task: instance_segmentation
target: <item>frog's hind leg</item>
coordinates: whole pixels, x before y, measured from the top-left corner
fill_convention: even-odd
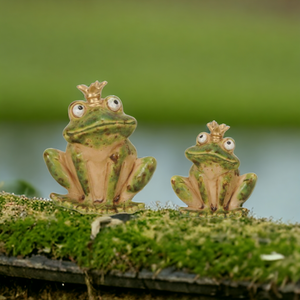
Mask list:
[[[119,197],[115,203],[122,203],[132,199],[136,193],[143,189],[150,180],[156,168],[156,162],[155,158],[151,157],[143,157],[145,158],[140,158],[136,160],[132,170],[127,180],[120,193]]]
[[[257,175],[253,173],[248,173],[239,177],[239,179],[237,185],[238,187],[234,192],[229,200],[223,207],[227,210],[233,210],[242,207],[243,203],[249,198],[255,186],[257,179]]]
[[[78,184],[76,184],[76,180],[70,175],[71,173],[68,167],[66,156],[66,153],[55,149],[46,149],[44,152],[44,159],[48,169],[53,178],[62,186],[70,192],[66,195],[62,195],[54,193],[51,193],[50,198],[57,201],[63,202],[67,201],[79,203],[77,202],[84,199],[77,199],[79,195],[83,195],[82,191],[78,191]]]
[[[194,188],[190,178],[179,176],[176,175],[171,178],[171,184],[173,189],[176,194],[184,203],[188,205],[189,206],[185,209],[192,210],[197,210],[202,209],[204,208],[204,204],[202,200],[199,192]]]

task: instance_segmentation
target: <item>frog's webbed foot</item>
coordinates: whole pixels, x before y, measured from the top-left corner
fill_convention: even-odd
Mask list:
[[[199,192],[194,189],[192,184],[189,178],[184,177],[180,176],[173,176],[171,179],[171,184],[173,189],[176,194],[182,201],[188,205],[187,210],[200,210],[205,208],[204,202],[203,202]]]
[[[145,158],[140,158],[136,160],[134,167],[125,185],[118,196],[115,197],[114,202],[115,204],[122,203],[133,198],[134,195],[144,188],[151,178],[156,168],[156,162],[155,158],[151,157],[143,157]]]
[[[88,199],[85,199],[84,195],[79,199],[78,200],[78,196],[74,195],[66,194],[68,195],[62,195],[54,193],[50,193],[50,197],[56,206],[67,209],[76,211],[82,214],[96,214],[111,213],[109,212],[115,213],[116,211],[115,210],[109,211],[105,205],[95,205],[92,200]]]
[[[74,195],[73,196],[69,194],[65,195],[56,194],[51,192],[50,197],[56,206],[76,211],[82,214],[113,214],[123,212],[131,213],[135,212],[144,208],[144,203],[135,203],[131,201],[127,201],[118,205],[108,205],[105,203],[101,203],[88,198],[84,198],[84,196],[80,199]]]
[[[75,209],[76,207],[81,201],[79,201],[75,198],[74,197],[70,197],[69,194],[65,195],[63,195],[55,193],[52,193],[51,192],[50,197],[57,206],[60,206],[65,207],[71,209]],[[83,198],[82,200],[85,198],[83,197],[81,198]]]
[[[257,179],[257,175],[253,173],[248,173],[241,176],[240,176],[237,189],[233,194],[231,198],[232,199],[229,199],[228,203],[223,206],[227,210],[234,210],[234,209],[242,207],[243,203],[249,198],[255,186]]]

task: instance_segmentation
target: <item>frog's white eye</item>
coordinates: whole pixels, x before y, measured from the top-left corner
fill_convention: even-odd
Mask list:
[[[110,110],[114,111],[118,111],[121,107],[122,105],[121,101],[118,97],[114,96],[112,97],[111,97],[107,100],[107,104]]]
[[[232,139],[228,139],[224,141],[224,145],[223,143],[225,149],[228,150],[233,150],[235,147],[235,143]]]
[[[82,104],[77,104],[73,106],[72,111],[72,112],[74,116],[79,118],[82,117],[85,112],[85,106]]]
[[[204,132],[202,133],[200,133],[197,138],[197,142],[200,144],[202,144],[206,143],[206,142],[208,139],[208,134]]]

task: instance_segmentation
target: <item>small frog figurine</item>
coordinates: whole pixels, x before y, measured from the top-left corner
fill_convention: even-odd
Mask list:
[[[133,212],[143,207],[145,204],[132,202],[131,200],[135,194],[144,188],[151,178],[156,168],[156,160],[152,157],[137,158],[137,151],[128,138],[134,131],[137,125],[136,119],[124,113],[121,100],[116,96],[101,97],[102,88],[108,83],[106,81],[100,82],[96,81],[89,86],[82,85],[76,86],[84,95],[87,101],[73,101],[69,107],[69,114],[70,122],[64,130],[63,135],[68,144],[65,152],[54,149],[47,149],[44,153],[44,159],[52,177],[70,193],[63,195],[51,193],[50,197],[56,204],[85,213],[114,213],[122,211],[128,211]]]
[[[212,213],[218,212],[223,213],[231,211],[248,211],[241,206],[248,199],[254,188],[257,180],[256,174],[250,173],[240,176],[238,168],[240,164],[239,159],[234,155],[235,141],[231,138],[223,138],[224,134],[230,127],[223,124],[219,125],[214,121],[207,124],[211,134],[203,132],[198,135],[196,141],[196,145],[187,149],[185,152],[186,157],[194,163],[190,170],[189,177],[175,176],[171,177],[171,182],[173,189],[179,198],[189,206],[185,210]]]

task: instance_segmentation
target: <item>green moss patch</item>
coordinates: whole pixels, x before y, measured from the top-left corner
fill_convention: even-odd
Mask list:
[[[155,211],[147,210],[135,214],[132,220],[123,225],[102,229],[94,240],[90,240],[91,224],[97,215],[84,215],[56,206],[50,201],[30,199],[5,193],[0,193],[0,252],[13,256],[30,256],[34,254],[43,254],[51,258],[75,261],[82,267],[101,269],[105,273],[111,270],[127,270],[138,271],[144,268],[157,272],[169,266],[174,266],[179,269],[197,274],[201,277],[212,277],[218,279],[247,280],[255,282],[273,281],[279,284],[294,282],[300,279],[300,224],[285,224],[265,219],[257,219],[253,217],[244,217],[238,218],[222,216],[196,217],[175,210],[165,209]],[[261,259],[261,254],[269,254],[273,252],[282,254],[285,258],[274,261],[266,261]]]

